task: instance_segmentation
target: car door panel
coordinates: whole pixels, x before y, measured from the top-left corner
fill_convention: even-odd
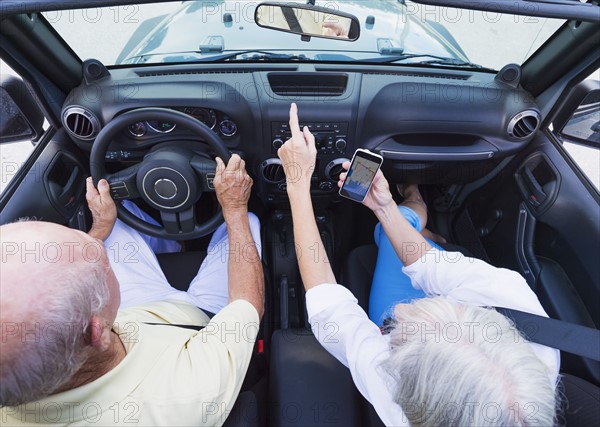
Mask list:
[[[472,219],[474,230],[484,230],[492,215],[500,218],[490,234],[480,233],[482,245],[493,264],[519,271],[526,279],[551,317],[596,328],[600,325],[600,263],[600,208],[598,196],[573,168],[572,164],[550,131],[539,134],[496,179],[468,199],[465,210]],[[564,354],[562,370],[600,383],[599,363]]]
[[[23,218],[34,219],[52,222],[85,230],[89,223],[89,216],[85,203],[85,178],[88,174],[88,165],[79,151],[74,145],[63,130],[58,130],[44,147],[42,152],[29,169],[24,171],[16,177],[15,188],[3,198],[0,207],[0,224],[10,223]]]

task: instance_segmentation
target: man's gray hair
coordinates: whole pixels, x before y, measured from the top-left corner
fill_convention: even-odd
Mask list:
[[[45,295],[43,300],[46,305],[42,306],[32,301],[35,311],[31,316],[31,320],[14,325],[19,336],[7,340],[3,345],[12,347],[3,349],[4,353],[0,370],[0,406],[14,406],[38,400],[52,394],[67,382],[82,366],[89,356],[89,321],[91,316],[100,312],[107,304],[109,297],[107,281],[108,266],[101,262],[89,262],[81,260],[60,268],[51,268],[48,275],[44,279],[48,284],[49,295]]]
[[[443,297],[419,299],[410,304],[397,306],[395,311],[396,318],[390,336],[391,354],[383,366],[394,380],[394,401],[401,406],[411,426],[548,426],[554,424],[557,403],[554,388],[550,381],[549,370],[508,319],[493,309],[455,303]]]

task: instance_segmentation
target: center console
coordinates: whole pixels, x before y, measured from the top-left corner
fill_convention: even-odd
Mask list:
[[[300,128],[308,127],[315,137],[318,155],[345,155],[348,147],[348,135],[349,123],[300,123]],[[271,127],[272,153],[276,154],[278,149],[292,136],[291,131],[287,122],[272,122]]]
[[[338,191],[337,183],[339,176],[343,171],[342,164],[348,160],[350,148],[350,126],[348,122],[311,122],[300,122],[300,128],[308,127],[311,132],[315,137],[317,152],[317,161],[312,180],[311,192],[316,196],[323,195],[333,195]],[[285,176],[281,162],[277,156],[277,152],[292,135],[288,122],[274,121],[271,124],[271,132],[270,136],[272,157],[264,161],[261,166],[261,176],[269,192],[268,201],[276,201],[280,195],[285,195],[287,187]]]

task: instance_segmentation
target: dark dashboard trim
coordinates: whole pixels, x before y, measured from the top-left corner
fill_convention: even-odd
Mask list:
[[[388,158],[394,160],[421,161],[463,161],[486,160],[493,158],[495,154],[493,151],[473,152],[423,152],[395,151],[387,150],[381,150],[380,153],[384,158]]]

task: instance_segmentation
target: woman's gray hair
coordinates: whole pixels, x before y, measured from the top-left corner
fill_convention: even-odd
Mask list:
[[[92,315],[98,314],[107,304],[109,297],[107,281],[108,266],[104,263],[81,260],[70,265],[50,269],[48,276],[43,278],[48,285],[48,294],[43,299],[45,306],[32,302],[32,312],[30,321],[17,325],[19,337],[2,344],[12,346],[3,350],[4,354],[0,371],[0,407],[15,406],[35,401],[50,395],[66,383],[82,366],[89,356],[89,321]]]
[[[493,309],[455,303],[443,297],[419,299],[410,304],[396,306],[395,321],[390,336],[391,354],[383,366],[395,381],[394,401],[402,407],[411,426],[549,426],[554,424],[557,403],[554,388],[550,381],[549,370],[508,319]]]

